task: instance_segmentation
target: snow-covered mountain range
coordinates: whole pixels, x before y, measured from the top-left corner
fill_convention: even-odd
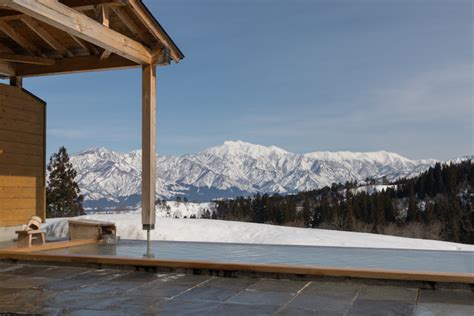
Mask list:
[[[352,152],[314,152],[303,154],[292,153],[274,146],[267,147],[239,141],[227,141],[222,145],[208,149],[198,153],[179,156],[158,156],[156,185],[157,189],[157,198],[173,199],[177,196],[185,196],[191,201],[208,201],[215,198],[232,197],[260,192],[275,193],[289,193],[320,188],[333,183],[342,183],[355,180],[362,181],[368,177],[375,178],[386,177],[389,181],[402,177],[410,177],[422,172],[434,164],[437,160],[411,160],[396,154],[383,151],[362,153]],[[137,150],[127,153],[122,153],[100,148],[81,151],[71,156],[71,160],[78,173],[77,180],[85,197],[86,207],[129,206],[135,205],[140,201],[141,151]]]

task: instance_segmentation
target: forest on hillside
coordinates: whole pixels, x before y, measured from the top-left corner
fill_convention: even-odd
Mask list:
[[[208,212],[203,216],[218,219],[326,229],[376,233],[408,237],[432,239],[474,244],[474,216],[473,205],[474,169],[470,159],[456,164],[437,164],[418,176],[410,179],[401,179],[388,185],[364,184],[349,182],[342,184],[334,184],[330,187],[291,195],[279,195],[257,194],[252,197],[240,197],[233,199],[215,201],[217,210],[212,214]],[[370,183],[370,178],[366,182]]]

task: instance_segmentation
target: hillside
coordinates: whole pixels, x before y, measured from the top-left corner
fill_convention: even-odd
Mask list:
[[[282,225],[377,233],[429,239],[435,239],[474,244],[474,212],[473,208],[474,170],[471,159],[456,163],[436,164],[418,176],[400,179],[391,185],[369,185],[359,186],[355,183],[335,184],[330,187],[288,195],[279,195],[257,194],[251,197],[242,197],[216,201],[215,212],[211,218],[238,221],[244,221]]]

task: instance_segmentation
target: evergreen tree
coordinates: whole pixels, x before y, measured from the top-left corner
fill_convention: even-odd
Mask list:
[[[433,197],[436,193],[435,192],[435,180],[433,170],[434,169],[430,168],[427,175],[425,183],[425,188],[424,193],[428,194]]]
[[[374,196],[367,196],[367,217],[366,222],[370,224],[375,224],[376,214],[375,216],[376,212],[375,200]]]
[[[82,203],[84,197],[80,194],[80,190],[75,178],[77,174],[72,165],[65,147],[61,147],[58,152],[53,154],[47,167],[49,174],[46,191],[47,217],[67,217],[83,215],[85,214]]]
[[[307,196],[305,196],[303,202],[303,207],[302,212],[304,224],[305,227],[310,227],[311,219],[311,209],[310,198]]]
[[[252,201],[252,210],[253,212],[254,222],[260,223],[264,223],[265,221],[265,209],[263,204],[262,197],[258,192],[254,197]]]
[[[369,215],[368,204],[368,198],[366,193],[365,192],[361,192],[359,202],[359,219],[365,222],[368,222]]]
[[[352,196],[350,190],[347,190],[346,194],[346,198],[347,200],[344,206],[344,213],[343,222],[344,228],[342,228],[346,231],[353,231],[355,228],[355,221],[353,212],[353,208],[352,201],[353,203]]]
[[[394,209],[392,204],[392,200],[389,194],[389,193],[386,192],[382,194],[382,196],[384,203],[384,213],[386,221],[391,222],[395,222],[395,214]]]
[[[409,194],[408,208],[407,212],[407,216],[406,220],[409,222],[410,221],[415,221],[417,218],[416,202],[415,193],[413,182],[414,181],[410,181]]]
[[[442,235],[444,239],[449,241],[460,242],[460,219],[461,207],[458,202],[456,198],[452,197],[448,199],[443,196],[438,199],[437,203],[439,208],[446,209],[450,210],[449,215],[446,211],[444,217],[444,225]]]
[[[204,219],[209,219],[211,218],[211,214],[209,210],[207,209],[201,214],[201,218]]]
[[[446,190],[448,194],[451,194],[455,192],[456,188],[457,176],[456,171],[457,169],[452,166],[445,166],[442,171],[443,175],[443,181],[445,184]]]
[[[428,224],[434,221],[434,208],[432,204],[431,203],[427,203],[425,206],[425,210],[423,214],[423,218],[424,222]]]
[[[442,175],[441,163],[437,163],[435,164],[434,173],[435,185],[434,190],[435,188],[435,194],[442,193],[446,193],[446,191]]]
[[[385,214],[383,196],[380,195],[382,194],[376,193],[374,194],[375,214],[375,219],[374,230],[378,233],[382,232],[381,227],[385,225]]]
[[[424,199],[425,197],[425,180],[424,182],[425,177],[421,176],[417,182],[417,188],[418,196],[420,199]]]

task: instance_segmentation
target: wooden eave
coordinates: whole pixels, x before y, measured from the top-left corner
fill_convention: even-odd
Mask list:
[[[17,76],[21,77],[38,76],[100,70],[129,68],[144,65],[167,65],[173,60],[178,63],[184,56],[177,46],[146,7],[140,0],[61,0],[57,1],[47,0],[0,0],[0,76],[7,77]]]

